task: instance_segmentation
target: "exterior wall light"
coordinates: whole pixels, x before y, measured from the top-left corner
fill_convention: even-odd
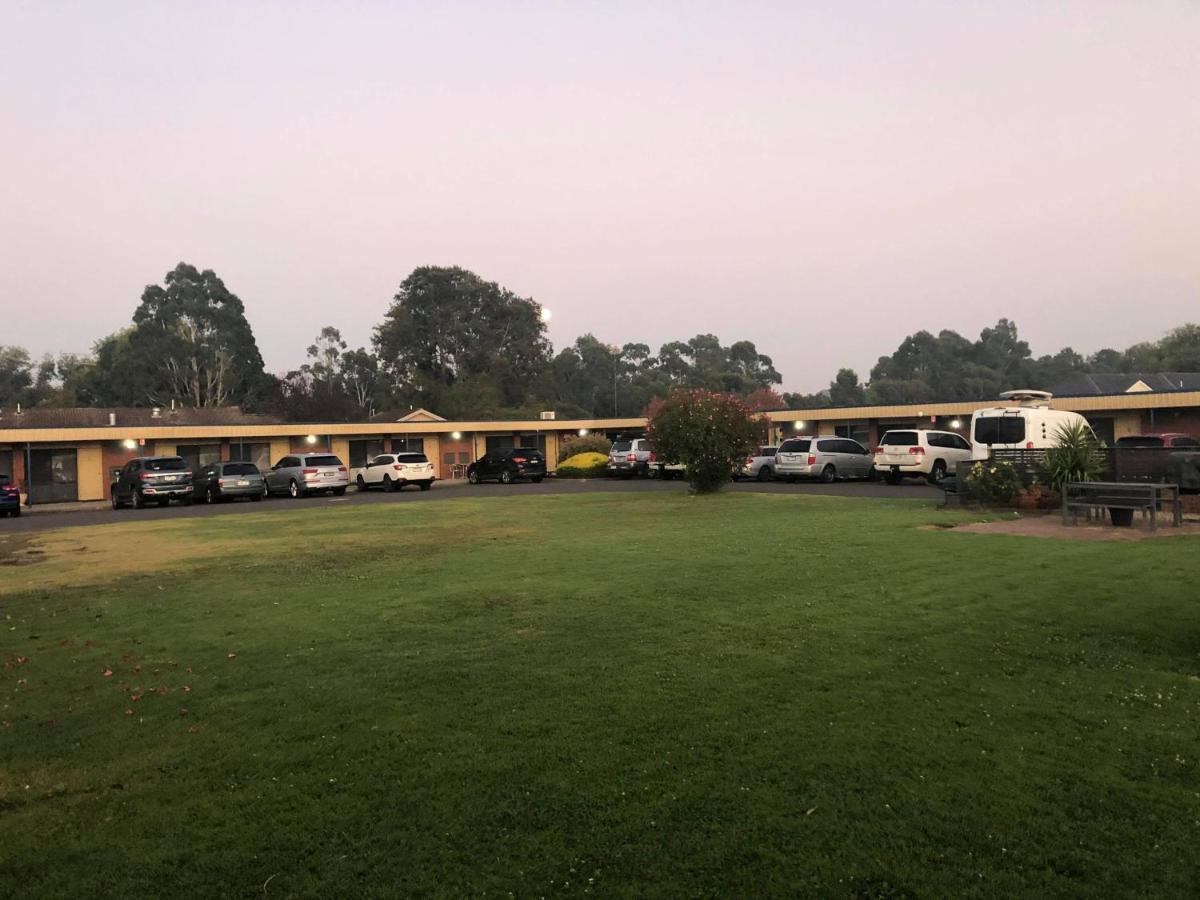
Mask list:
[[[461,440],[462,436],[461,432],[457,431],[451,432],[451,438],[456,441]]]
[[[138,446],[137,440],[131,439],[125,439],[122,443],[123,447],[128,450],[135,450]]]
[[[305,442],[310,445],[316,443],[318,439],[316,435],[309,434],[305,438]]]
[[[962,426],[962,421],[956,418],[950,422],[950,427],[953,429],[960,429]]]
[[[582,437],[586,436],[589,433],[587,428],[580,428],[578,432],[579,436]]]
[[[796,420],[793,424],[793,429],[798,431],[802,429],[804,425],[804,420]]]

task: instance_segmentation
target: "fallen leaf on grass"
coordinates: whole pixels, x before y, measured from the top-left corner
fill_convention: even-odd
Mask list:
[[[232,659],[236,658],[237,654],[234,652],[230,652],[227,658]]]
[[[133,711],[131,708],[127,708],[124,714],[127,716],[131,716],[133,715]]]
[[[141,699],[141,695],[136,693],[132,693],[130,697],[131,702],[136,702]]]
[[[114,673],[111,668],[106,668],[103,672],[103,677],[112,677]]]
[[[190,693],[192,689],[190,685],[185,685],[182,687],[182,691],[186,693]]]

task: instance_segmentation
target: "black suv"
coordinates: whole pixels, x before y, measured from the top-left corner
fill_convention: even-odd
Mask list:
[[[111,501],[113,509],[120,509],[127,504],[138,510],[151,502],[161,505],[168,505],[171,499],[178,499],[185,505],[191,504],[193,491],[192,474],[183,458],[176,456],[137,458],[129,461],[121,470],[117,480],[111,486]]]
[[[490,451],[469,466],[467,472],[468,480],[474,485],[486,480],[495,480],[508,485],[518,479],[524,478],[536,483],[541,482],[546,475],[546,465],[543,453],[539,449],[523,448],[499,449]]]

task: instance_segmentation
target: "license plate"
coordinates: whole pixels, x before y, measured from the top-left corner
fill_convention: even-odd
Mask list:
[[[331,472],[326,472],[325,474],[324,472],[324,477],[334,477],[335,473]]]
[[[249,486],[249,483],[250,484],[248,480],[240,480],[236,482],[237,486]]]

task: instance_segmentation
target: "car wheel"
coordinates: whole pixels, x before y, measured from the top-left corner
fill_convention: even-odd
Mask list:
[[[942,460],[936,460],[928,477],[929,484],[938,485],[946,478],[946,463]]]
[[[755,479],[760,482],[765,482],[773,480],[773,470],[768,466],[763,465],[758,471]]]
[[[468,480],[470,484],[476,485],[480,483],[480,477],[478,471],[473,470],[468,473]]]
[[[305,492],[293,478],[289,483],[289,495],[294,499],[298,499],[303,497]]]
[[[432,482],[429,481],[419,482],[419,487],[421,491],[429,491],[432,486]]]
[[[385,493],[394,491],[394,486],[390,476],[384,475],[382,482],[382,489]]]
[[[500,483],[505,485],[512,484],[513,480],[512,472],[505,470],[501,472],[499,479]]]
[[[367,491],[367,485],[363,476],[359,474],[356,479],[356,485],[357,489],[360,493]]]
[[[122,508],[122,504],[121,504],[115,491],[111,492],[111,504],[113,510],[118,510]]]
[[[139,510],[145,508],[146,501],[141,491],[135,489],[132,493],[132,504],[133,508]]]
[[[346,487],[337,487],[332,489],[333,496],[343,496],[346,492]]]
[[[836,468],[832,465],[827,465],[822,471],[820,475],[820,480],[826,484],[834,482],[836,475]]]
[[[218,497],[217,492],[214,486],[209,486],[205,492],[205,499],[208,504],[216,504],[219,498]]]

